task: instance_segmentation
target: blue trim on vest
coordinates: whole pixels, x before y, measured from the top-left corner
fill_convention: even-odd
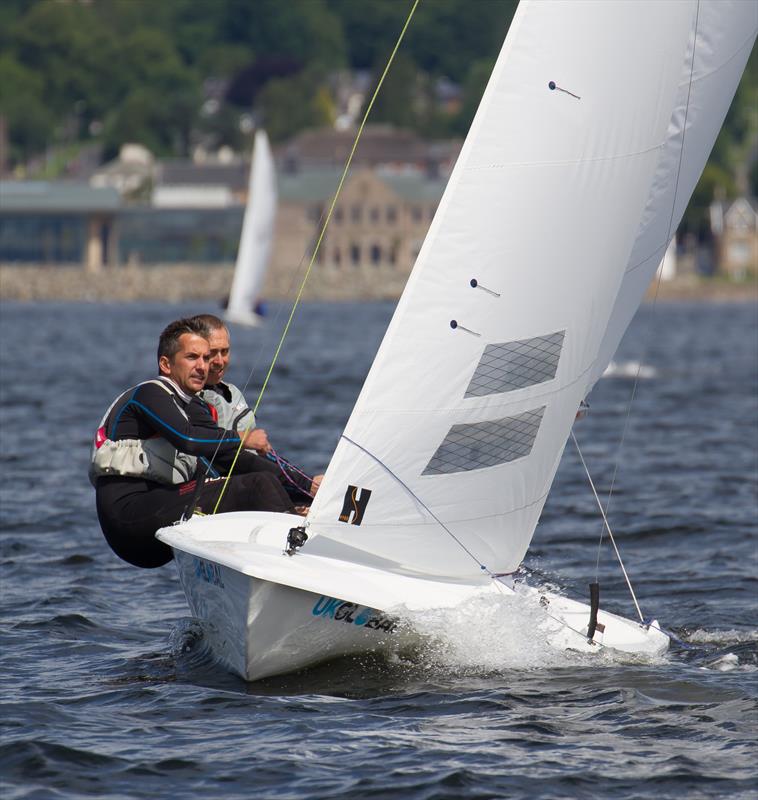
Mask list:
[[[209,439],[200,439],[187,436],[174,429],[153,412],[138,401],[131,399],[127,404],[131,404],[137,406],[151,417],[157,421],[166,429],[172,432],[184,440],[197,443],[217,443],[221,440],[219,438]],[[224,439],[221,437],[225,443],[238,443],[241,441],[239,437]]]

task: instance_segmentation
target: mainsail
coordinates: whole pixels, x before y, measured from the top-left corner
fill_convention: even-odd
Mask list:
[[[716,0],[584,2],[540,2],[520,4],[470,131],[409,280],[309,515],[314,547],[337,547],[350,559],[378,562],[391,569],[459,578],[516,570],[529,545],[581,400],[608,363],[665,250],[713,144],[755,38],[757,3]]]
[[[260,130],[255,134],[253,161],[249,177],[248,200],[244,216],[233,281],[226,315],[232,322],[255,323],[254,306],[259,297],[268,266],[272,248],[277,202],[277,188],[275,168],[268,139],[264,131]]]

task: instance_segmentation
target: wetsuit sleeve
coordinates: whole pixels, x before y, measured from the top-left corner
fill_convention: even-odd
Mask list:
[[[182,452],[197,456],[212,457],[218,448],[219,454],[234,453],[240,442],[240,438],[235,433],[221,429],[215,423],[206,405],[195,398],[187,405],[183,412],[176,398],[157,385],[149,383],[138,387],[128,404],[135,416]],[[222,438],[222,443],[219,448],[219,442]]]

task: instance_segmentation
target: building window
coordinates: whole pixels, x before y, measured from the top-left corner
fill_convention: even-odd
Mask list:
[[[333,262],[335,266],[339,268],[341,265],[341,251],[339,247],[335,247],[333,253]]]
[[[361,260],[361,247],[357,244],[352,244],[350,247],[350,259],[353,266],[360,266]]]
[[[421,206],[413,206],[411,209],[411,214],[412,220],[416,223],[421,223],[423,216],[423,210]]]
[[[356,204],[352,206],[351,211],[351,218],[352,222],[360,222],[362,219],[362,206]]]
[[[320,219],[323,210],[322,206],[318,205],[314,205],[309,207],[307,212],[307,216],[310,221],[314,223],[318,223]]]
[[[397,217],[397,211],[396,207],[392,206],[388,206],[386,209],[386,219],[387,223],[392,224],[396,223]]]
[[[336,206],[333,213],[333,218],[336,224],[340,224],[343,220],[343,210],[341,206]]]
[[[388,255],[390,265],[396,266],[398,260],[399,244],[396,240],[392,245],[389,251],[389,257]]]
[[[370,258],[372,265],[377,266],[381,263],[382,257],[382,251],[380,245],[375,244],[370,247]]]
[[[375,206],[370,209],[369,216],[371,222],[374,223],[378,222],[380,217],[380,209]]]

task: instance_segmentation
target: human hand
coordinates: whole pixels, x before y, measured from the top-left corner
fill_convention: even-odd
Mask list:
[[[244,446],[249,449],[252,449],[260,453],[265,454],[271,452],[272,448],[270,444],[265,429],[256,428],[246,433],[244,440]]]
[[[320,486],[322,480],[324,476],[322,473],[321,475],[317,475],[313,478],[310,490],[310,495],[315,496]]]

